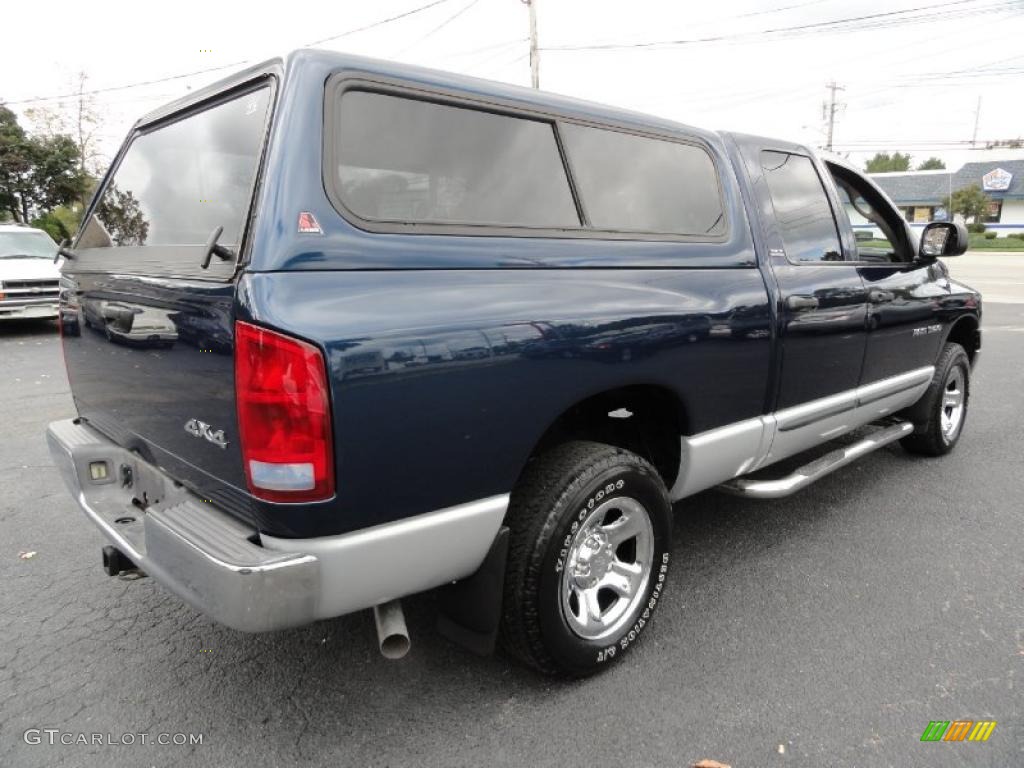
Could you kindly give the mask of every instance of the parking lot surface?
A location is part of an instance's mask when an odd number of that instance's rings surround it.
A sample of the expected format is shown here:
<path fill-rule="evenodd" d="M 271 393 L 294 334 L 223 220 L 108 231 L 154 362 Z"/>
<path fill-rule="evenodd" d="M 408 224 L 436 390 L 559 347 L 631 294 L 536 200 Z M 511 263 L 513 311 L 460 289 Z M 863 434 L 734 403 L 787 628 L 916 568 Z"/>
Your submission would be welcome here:
<path fill-rule="evenodd" d="M 1014 303 L 985 302 L 984 346 L 975 377 L 966 433 L 953 456 L 919 459 L 892 445 L 782 501 L 753 501 L 707 492 L 678 504 L 672 582 L 656 621 L 626 661 L 590 681 L 566 682 L 541 678 L 500 656 L 480 659 L 447 642 L 435 632 L 429 594 L 405 601 L 414 650 L 401 662 L 387 662 L 377 653 L 371 615 L 366 612 L 290 631 L 252 637 L 219 627 L 167 594 L 152 580 L 108 579 L 100 569 L 100 535 L 78 510 L 51 465 L 43 434 L 48 421 L 74 414 L 53 324 L 0 325 L 0 766 L 449 766 L 687 766 L 704 757 L 739 766 L 1020 766 L 1024 758 L 1024 257 L 986 267 L 987 256 L 949 263 L 955 274 Z M 987 743 L 922 743 L 919 738 L 930 720 L 991 719 L 998 723 Z M 58 729 L 70 741 L 100 733 L 103 744 L 26 743 L 26 729 Z M 201 745 L 141 744 L 139 734 L 202 734 Z"/>
<path fill-rule="evenodd" d="M 1008 253 L 982 252 L 971 252 L 960 257 L 947 261 L 952 275 L 960 279 L 980 291 L 988 303 L 1011 303 L 1024 304 L 1024 252 Z"/>

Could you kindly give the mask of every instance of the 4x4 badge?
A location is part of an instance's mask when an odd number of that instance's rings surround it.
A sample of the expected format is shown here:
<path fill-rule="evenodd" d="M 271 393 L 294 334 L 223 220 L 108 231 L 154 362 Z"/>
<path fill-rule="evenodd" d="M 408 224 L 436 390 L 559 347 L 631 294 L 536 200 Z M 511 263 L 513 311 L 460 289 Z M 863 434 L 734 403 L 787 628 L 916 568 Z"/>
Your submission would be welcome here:
<path fill-rule="evenodd" d="M 228 445 L 223 429 L 214 431 L 210 425 L 196 419 L 190 419 L 184 426 L 185 431 L 195 437 L 200 437 L 222 449 L 226 449 Z"/>

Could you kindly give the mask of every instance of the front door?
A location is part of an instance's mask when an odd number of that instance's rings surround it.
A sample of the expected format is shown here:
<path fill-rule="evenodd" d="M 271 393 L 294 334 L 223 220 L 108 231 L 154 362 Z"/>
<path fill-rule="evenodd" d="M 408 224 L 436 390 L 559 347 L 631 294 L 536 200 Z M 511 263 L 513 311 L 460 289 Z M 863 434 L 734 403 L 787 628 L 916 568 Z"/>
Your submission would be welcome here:
<path fill-rule="evenodd" d="M 825 166 L 835 183 L 845 218 L 853 225 L 855 249 L 854 259 L 867 291 L 868 305 L 868 337 L 861 384 L 869 384 L 933 365 L 938 356 L 941 339 L 940 299 L 949 295 L 950 289 L 944 268 L 939 263 L 923 263 L 915 259 L 916 246 L 899 213 L 869 181 L 847 166 L 826 161 Z"/>

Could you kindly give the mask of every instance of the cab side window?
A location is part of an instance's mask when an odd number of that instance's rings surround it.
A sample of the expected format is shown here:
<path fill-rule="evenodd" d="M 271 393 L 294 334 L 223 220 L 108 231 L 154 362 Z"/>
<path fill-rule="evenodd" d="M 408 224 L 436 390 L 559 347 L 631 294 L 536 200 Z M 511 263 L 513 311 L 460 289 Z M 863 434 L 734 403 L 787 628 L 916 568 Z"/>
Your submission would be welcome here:
<path fill-rule="evenodd" d="M 788 259 L 793 262 L 806 263 L 843 261 L 842 249 L 833 212 L 821 180 L 809 157 L 800 155 L 764 150 L 761 154 L 761 162 Z"/>

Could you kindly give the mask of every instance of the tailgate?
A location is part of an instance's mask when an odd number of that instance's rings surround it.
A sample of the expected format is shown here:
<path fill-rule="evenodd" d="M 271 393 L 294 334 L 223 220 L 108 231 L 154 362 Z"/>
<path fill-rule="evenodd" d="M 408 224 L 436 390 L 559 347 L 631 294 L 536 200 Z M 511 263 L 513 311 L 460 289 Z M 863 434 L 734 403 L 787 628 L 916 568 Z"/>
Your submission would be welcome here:
<path fill-rule="evenodd" d="M 271 112 L 272 84 L 264 78 L 134 132 L 95 199 L 75 244 L 77 258 L 64 262 L 62 282 L 62 322 L 64 350 L 73 397 L 81 417 L 101 432 L 226 509 L 249 516 L 239 445 L 233 375 L 233 315 L 237 256 L 243 249 Z M 211 237 L 220 228 L 217 243 L 227 249 L 204 266 Z"/>

